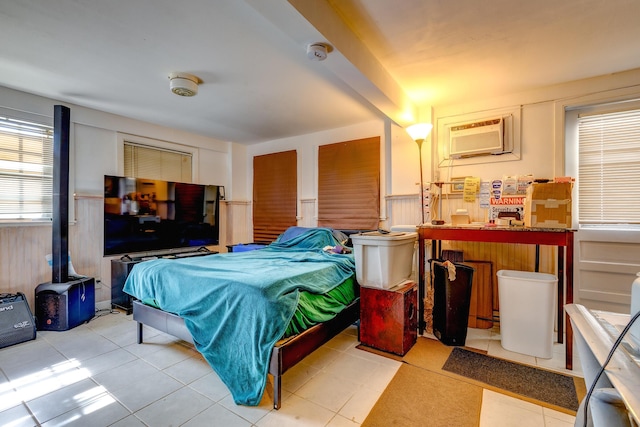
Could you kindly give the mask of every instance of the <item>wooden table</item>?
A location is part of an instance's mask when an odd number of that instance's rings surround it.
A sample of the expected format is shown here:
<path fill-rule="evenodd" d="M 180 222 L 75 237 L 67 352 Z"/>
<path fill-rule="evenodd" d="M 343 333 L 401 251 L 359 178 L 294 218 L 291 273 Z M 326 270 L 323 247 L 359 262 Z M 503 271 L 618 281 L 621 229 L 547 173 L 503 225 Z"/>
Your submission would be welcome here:
<path fill-rule="evenodd" d="M 501 243 L 536 244 L 536 260 L 535 271 L 538 271 L 539 251 L 539 245 L 558 246 L 557 256 L 558 264 L 558 303 L 557 314 L 558 324 L 557 328 L 558 342 L 562 344 L 566 326 L 566 369 L 572 369 L 573 344 L 573 333 L 568 315 L 564 314 L 564 305 L 573 303 L 573 255 L 574 231 L 569 229 L 547 229 L 516 227 L 463 227 L 422 225 L 418 227 L 419 245 L 419 333 L 423 333 L 425 328 L 424 311 L 425 283 L 425 249 L 424 244 L 426 240 L 432 240 L 432 259 L 438 259 L 440 255 L 438 242 L 444 241 L 456 241 Z"/>

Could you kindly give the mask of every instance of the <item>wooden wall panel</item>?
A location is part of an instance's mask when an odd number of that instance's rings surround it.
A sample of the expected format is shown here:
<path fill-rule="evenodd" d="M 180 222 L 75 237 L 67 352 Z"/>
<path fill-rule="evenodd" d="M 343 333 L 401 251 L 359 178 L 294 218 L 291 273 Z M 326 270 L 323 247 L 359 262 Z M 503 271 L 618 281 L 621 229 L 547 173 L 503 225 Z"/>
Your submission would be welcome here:
<path fill-rule="evenodd" d="M 416 194 L 410 194 L 408 195 L 399 195 L 387 196 L 385 199 L 387 214 L 385 228 L 389 228 L 394 225 L 415 225 L 421 223 L 420 208 L 420 197 Z"/>

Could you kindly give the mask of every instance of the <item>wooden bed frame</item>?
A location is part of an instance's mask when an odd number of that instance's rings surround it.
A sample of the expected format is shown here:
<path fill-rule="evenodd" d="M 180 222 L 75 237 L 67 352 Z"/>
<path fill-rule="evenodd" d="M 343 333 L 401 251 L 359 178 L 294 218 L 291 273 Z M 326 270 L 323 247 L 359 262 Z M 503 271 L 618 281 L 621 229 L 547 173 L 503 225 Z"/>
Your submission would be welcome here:
<path fill-rule="evenodd" d="M 282 392 L 282 375 L 301 360 L 349 326 L 359 320 L 359 298 L 358 298 L 331 320 L 313 326 L 300 334 L 278 341 L 272 350 L 268 372 L 273 375 L 273 385 L 274 407 L 277 411 L 281 406 Z M 187 329 L 183 319 L 178 316 L 144 304 L 137 300 L 133 301 L 133 320 L 138 321 L 137 344 L 143 343 L 143 326 L 146 325 L 189 342 L 193 343 L 191 335 Z"/>

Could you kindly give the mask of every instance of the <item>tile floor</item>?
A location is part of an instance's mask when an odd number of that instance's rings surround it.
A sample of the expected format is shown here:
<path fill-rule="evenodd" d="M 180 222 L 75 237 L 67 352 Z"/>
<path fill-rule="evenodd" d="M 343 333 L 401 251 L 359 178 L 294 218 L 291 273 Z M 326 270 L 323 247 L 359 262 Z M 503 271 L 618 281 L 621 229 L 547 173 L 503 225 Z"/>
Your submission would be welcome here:
<path fill-rule="evenodd" d="M 357 329 L 352 327 L 336 337 L 285 374 L 283 381 L 284 405 L 279 411 L 273 411 L 270 388 L 258 407 L 245 407 L 234 404 L 227 390 L 193 346 L 149 328 L 145 331 L 145 345 L 136 345 L 136 328 L 130 316 L 105 311 L 88 323 L 64 332 L 39 331 L 35 340 L 0 349 L 0 426 L 188 426 L 355 426 L 360 425 L 399 367 L 399 362 L 357 349 Z M 573 417 L 493 392 L 484 390 L 480 427 L 525 426 L 573 426 Z M 501 348 L 497 331 L 470 329 L 467 344 L 499 356 L 563 371 L 563 346 L 559 344 L 552 360 L 541 360 L 505 351 Z"/>

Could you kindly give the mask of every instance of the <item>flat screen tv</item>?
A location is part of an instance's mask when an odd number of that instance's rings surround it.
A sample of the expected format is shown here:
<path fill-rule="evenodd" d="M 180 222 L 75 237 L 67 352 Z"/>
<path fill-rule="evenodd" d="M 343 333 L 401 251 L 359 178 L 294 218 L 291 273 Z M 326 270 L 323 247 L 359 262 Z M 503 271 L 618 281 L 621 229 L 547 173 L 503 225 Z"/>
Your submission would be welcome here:
<path fill-rule="evenodd" d="M 215 245 L 219 244 L 219 203 L 222 186 L 204 185 L 156 180 L 105 175 L 104 180 L 104 256 L 113 255 L 162 251 L 182 248 Z"/>

